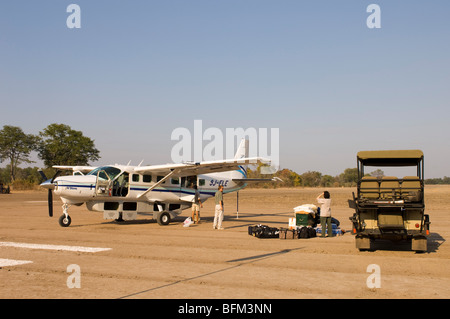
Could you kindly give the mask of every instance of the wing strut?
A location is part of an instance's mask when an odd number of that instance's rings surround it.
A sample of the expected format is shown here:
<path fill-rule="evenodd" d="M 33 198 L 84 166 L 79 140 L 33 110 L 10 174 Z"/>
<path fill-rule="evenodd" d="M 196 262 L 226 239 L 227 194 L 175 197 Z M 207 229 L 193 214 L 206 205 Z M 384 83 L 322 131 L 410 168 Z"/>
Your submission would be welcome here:
<path fill-rule="evenodd" d="M 148 189 L 142 193 L 137 196 L 137 198 L 139 198 L 145 195 L 157 187 L 170 177 L 177 171 L 175 170 L 173 170 L 165 176 L 159 181 L 153 185 Z"/>

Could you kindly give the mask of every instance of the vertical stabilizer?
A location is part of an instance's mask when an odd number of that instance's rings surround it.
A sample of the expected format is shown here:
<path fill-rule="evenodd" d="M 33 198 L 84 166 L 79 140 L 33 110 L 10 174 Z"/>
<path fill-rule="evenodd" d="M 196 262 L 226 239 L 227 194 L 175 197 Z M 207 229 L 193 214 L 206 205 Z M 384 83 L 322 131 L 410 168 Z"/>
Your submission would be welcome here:
<path fill-rule="evenodd" d="M 245 139 L 242 139 L 240 144 L 235 155 L 234 159 L 236 159 L 245 158 L 249 156 L 249 140 Z"/>
<path fill-rule="evenodd" d="M 243 138 L 239 146 L 235 155 L 234 159 L 248 158 L 249 156 L 249 140 Z M 236 178 L 243 178 L 241 177 L 247 178 L 247 165 L 245 164 L 241 164 L 243 165 L 239 165 L 240 169 L 236 171 L 233 172 L 233 174 L 237 174 Z"/>

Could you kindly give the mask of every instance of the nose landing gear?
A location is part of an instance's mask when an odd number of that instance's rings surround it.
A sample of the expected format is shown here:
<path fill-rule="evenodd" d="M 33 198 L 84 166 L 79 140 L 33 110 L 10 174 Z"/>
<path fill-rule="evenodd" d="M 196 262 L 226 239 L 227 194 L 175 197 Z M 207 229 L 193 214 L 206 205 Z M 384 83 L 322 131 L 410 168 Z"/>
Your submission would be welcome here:
<path fill-rule="evenodd" d="M 63 215 L 60 216 L 59 221 L 59 225 L 62 227 L 68 227 L 71 223 L 71 219 L 68 213 L 68 210 L 71 205 L 65 204 L 64 203 L 62 207 L 63 209 Z"/>

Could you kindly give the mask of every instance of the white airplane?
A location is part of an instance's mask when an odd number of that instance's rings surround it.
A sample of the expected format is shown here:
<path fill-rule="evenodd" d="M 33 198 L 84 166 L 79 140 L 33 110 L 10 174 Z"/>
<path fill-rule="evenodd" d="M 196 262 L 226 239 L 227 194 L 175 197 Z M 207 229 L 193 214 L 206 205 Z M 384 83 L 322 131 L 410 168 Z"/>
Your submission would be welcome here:
<path fill-rule="evenodd" d="M 68 211 L 71 205 L 81 206 L 84 202 L 89 210 L 103 212 L 105 219 L 128 220 L 133 220 L 137 218 L 137 213 L 151 213 L 160 225 L 168 225 L 174 217 L 178 216 L 183 210 L 191 207 L 195 192 L 193 186 L 197 184 L 202 202 L 215 195 L 219 185 L 224 186 L 224 193 L 228 193 L 242 189 L 250 182 L 269 181 L 278 179 L 248 179 L 246 166 L 250 164 L 269 163 L 271 161 L 258 157 L 248 158 L 248 140 L 242 140 L 234 159 L 202 162 L 144 166 L 112 165 L 98 167 L 84 166 L 52 166 L 58 170 L 52 179 L 47 179 L 42 171 L 40 172 L 45 181 L 40 185 L 48 190 L 49 217 L 53 217 L 53 206 L 52 191 L 61 197 L 63 213 L 59 219 L 59 224 L 64 227 L 70 226 L 71 220 Z M 64 176 L 58 176 L 62 170 L 72 170 L 74 175 Z"/>

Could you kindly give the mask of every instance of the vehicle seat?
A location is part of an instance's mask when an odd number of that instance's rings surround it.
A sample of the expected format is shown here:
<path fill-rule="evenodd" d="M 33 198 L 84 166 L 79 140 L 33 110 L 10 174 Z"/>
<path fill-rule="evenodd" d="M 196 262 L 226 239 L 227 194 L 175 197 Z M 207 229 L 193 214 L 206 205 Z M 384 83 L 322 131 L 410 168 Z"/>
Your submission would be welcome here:
<path fill-rule="evenodd" d="M 421 184 L 420 179 L 416 176 L 405 176 L 401 185 L 401 192 L 403 198 L 406 199 L 410 201 L 420 201 L 421 199 Z"/>
<path fill-rule="evenodd" d="M 380 185 L 380 192 L 381 198 L 388 199 L 395 199 L 394 193 L 394 191 L 396 196 L 399 196 L 401 193 L 400 185 L 399 181 L 397 177 L 389 176 L 383 176 Z"/>
<path fill-rule="evenodd" d="M 372 199 L 378 199 L 380 195 L 379 183 L 378 182 L 377 178 L 372 176 L 363 176 L 360 182 L 360 196 L 361 198 Z"/>

